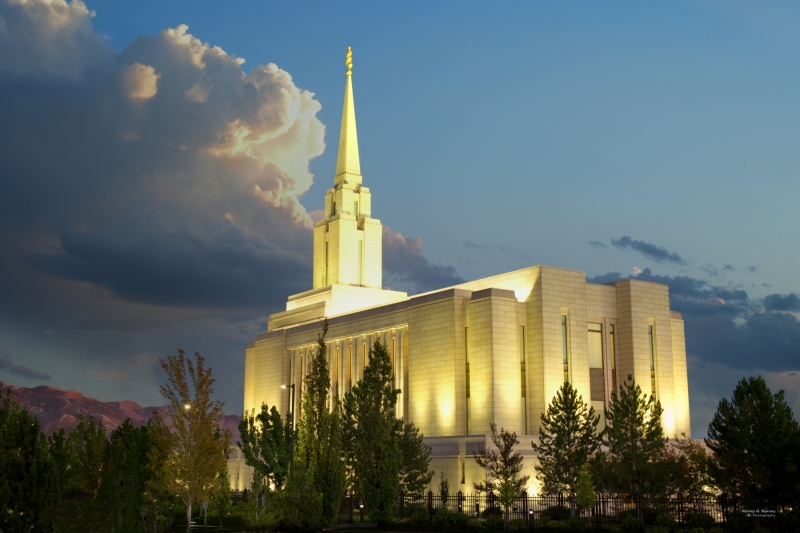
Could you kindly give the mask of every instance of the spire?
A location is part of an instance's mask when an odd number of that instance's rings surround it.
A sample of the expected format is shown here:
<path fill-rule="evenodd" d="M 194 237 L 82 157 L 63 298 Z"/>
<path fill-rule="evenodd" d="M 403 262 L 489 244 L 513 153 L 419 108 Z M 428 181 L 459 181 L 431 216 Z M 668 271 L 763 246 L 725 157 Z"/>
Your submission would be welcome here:
<path fill-rule="evenodd" d="M 352 84 L 352 49 L 348 46 L 346 58 L 347 73 L 341 128 L 336 173 L 334 182 L 339 183 L 343 181 L 356 182 L 361 183 L 360 165 L 358 147 Z"/>

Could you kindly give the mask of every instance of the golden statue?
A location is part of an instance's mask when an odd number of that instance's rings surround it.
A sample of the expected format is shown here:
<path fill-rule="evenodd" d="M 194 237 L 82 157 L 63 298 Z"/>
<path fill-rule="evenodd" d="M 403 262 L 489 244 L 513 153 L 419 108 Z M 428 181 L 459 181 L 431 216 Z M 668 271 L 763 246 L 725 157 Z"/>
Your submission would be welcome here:
<path fill-rule="evenodd" d="M 347 50 L 346 59 L 346 63 L 345 61 L 347 68 L 348 68 L 347 73 L 349 76 L 352 72 L 352 64 L 353 66 L 352 57 L 352 50 L 350 46 L 348 46 Z"/>

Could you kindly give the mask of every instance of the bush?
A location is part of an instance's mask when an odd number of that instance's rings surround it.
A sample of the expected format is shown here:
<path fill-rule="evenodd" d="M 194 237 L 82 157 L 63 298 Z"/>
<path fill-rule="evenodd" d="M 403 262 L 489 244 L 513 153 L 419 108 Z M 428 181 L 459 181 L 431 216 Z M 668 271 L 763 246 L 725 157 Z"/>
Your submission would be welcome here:
<path fill-rule="evenodd" d="M 571 513 L 570 509 L 564 506 L 550 506 L 541 513 L 543 517 L 547 517 L 551 520 L 563 521 L 570 517 Z"/>
<path fill-rule="evenodd" d="M 573 528 L 574 529 L 580 529 L 584 528 L 588 526 L 588 522 L 585 518 L 578 516 L 571 516 L 566 519 L 564 523 Z"/>
<path fill-rule="evenodd" d="M 417 527 L 426 526 L 430 524 L 430 515 L 426 507 L 422 505 L 419 505 L 414 507 L 412 512 L 410 521 L 411 525 Z"/>
<path fill-rule="evenodd" d="M 450 516 L 450 520 L 451 526 L 457 529 L 461 530 L 465 529 L 469 526 L 470 522 L 470 518 L 468 515 L 461 512 L 452 512 Z"/>
<path fill-rule="evenodd" d="M 519 518 L 509 521 L 506 528 L 507 530 L 516 531 L 523 531 L 527 530 L 528 526 L 526 520 Z"/>
<path fill-rule="evenodd" d="M 620 525 L 620 531 L 624 533 L 644 533 L 645 529 L 644 524 L 639 519 L 632 515 L 627 515 L 623 520 Z"/>
<path fill-rule="evenodd" d="M 662 513 L 656 516 L 655 522 L 655 526 L 659 527 L 669 533 L 674 532 L 676 529 L 677 525 L 674 519 L 670 514 L 666 513 Z"/>
<path fill-rule="evenodd" d="M 486 518 L 485 523 L 488 528 L 494 530 L 502 530 L 504 527 L 504 520 L 501 512 L 500 515 L 496 514 L 489 514 Z"/>
<path fill-rule="evenodd" d="M 433 526 L 440 528 L 449 528 L 452 522 L 451 515 L 452 513 L 446 508 L 442 507 L 436 509 L 431 521 L 432 521 Z"/>
<path fill-rule="evenodd" d="M 480 513 L 483 518 L 487 518 L 491 516 L 503 516 L 503 511 L 500 507 L 494 506 L 496 507 L 489 507 L 485 509 Z"/>
<path fill-rule="evenodd" d="M 715 520 L 708 514 L 704 512 L 691 510 L 684 514 L 684 522 L 688 529 L 709 529 L 715 525 Z"/>

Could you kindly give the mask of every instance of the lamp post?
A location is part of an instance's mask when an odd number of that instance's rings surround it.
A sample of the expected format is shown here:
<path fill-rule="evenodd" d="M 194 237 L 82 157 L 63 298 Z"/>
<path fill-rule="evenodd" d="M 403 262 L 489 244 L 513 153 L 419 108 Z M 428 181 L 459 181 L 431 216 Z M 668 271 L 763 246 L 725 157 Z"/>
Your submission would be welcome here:
<path fill-rule="evenodd" d="M 534 522 L 533 509 L 528 510 L 528 516 L 529 532 L 532 532 L 534 528 Z"/>
<path fill-rule="evenodd" d="M 293 456 L 294 434 L 295 417 L 294 416 L 295 392 L 295 383 L 290 385 L 281 385 L 281 389 L 291 389 L 290 398 L 291 423 L 290 440 L 290 474 L 293 469 Z"/>

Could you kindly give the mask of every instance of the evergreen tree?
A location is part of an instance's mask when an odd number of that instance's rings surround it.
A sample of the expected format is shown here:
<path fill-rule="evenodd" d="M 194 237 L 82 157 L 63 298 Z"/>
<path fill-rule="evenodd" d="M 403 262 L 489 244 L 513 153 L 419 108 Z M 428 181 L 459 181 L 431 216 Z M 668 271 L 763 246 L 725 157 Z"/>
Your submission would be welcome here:
<path fill-rule="evenodd" d="M 364 371 L 363 379 L 344 397 L 342 412 L 345 448 L 348 459 L 348 464 L 352 465 L 355 481 L 360 489 L 367 511 L 372 519 L 381 524 L 390 520 L 397 504 L 400 478 L 399 473 L 403 458 L 397 436 L 397 421 L 394 410 L 400 390 L 393 387 L 393 375 L 388 349 L 377 339 L 369 351 L 369 359 Z"/>
<path fill-rule="evenodd" d="M 63 496 L 68 490 L 67 481 L 69 465 L 69 460 L 66 442 L 67 436 L 64 428 L 61 428 L 55 432 L 47 439 L 51 457 L 54 462 L 54 472 L 58 480 L 59 489 L 59 496 Z"/>
<path fill-rule="evenodd" d="M 596 494 L 588 464 L 584 464 L 581 468 L 579 473 L 576 494 L 576 501 L 581 508 L 586 510 L 591 509 L 594 507 L 596 499 Z"/>
<path fill-rule="evenodd" d="M 771 502 L 797 500 L 800 457 L 798 450 L 800 431 L 791 409 L 786 403 L 783 390 L 773 395 L 761 376 L 743 379 L 736 387 L 731 400 L 722 399 L 708 429 L 707 445 L 715 453 L 710 465 L 710 473 L 722 490 L 731 494 L 751 498 L 765 499 Z"/>
<path fill-rule="evenodd" d="M 75 428 L 69 435 L 66 441 L 66 451 L 68 463 L 68 469 L 66 477 L 67 490 L 78 490 L 89 495 L 96 496 L 101 484 L 101 476 L 108 442 L 102 420 L 90 416 L 86 418 L 83 414 L 79 414 L 79 421 Z"/>
<path fill-rule="evenodd" d="M 539 429 L 539 443 L 532 442 L 532 447 L 539 455 L 539 464 L 535 466 L 537 477 L 542 483 L 544 494 L 567 494 L 574 499 L 578 485 L 580 473 L 598 447 L 601 438 L 595 433 L 600 418 L 583 400 L 569 382 L 565 381 L 558 391 L 545 412 L 541 414 L 541 425 Z"/>
<path fill-rule="evenodd" d="M 279 490 L 283 488 L 288 474 L 290 462 L 291 430 L 291 415 L 287 413 L 285 424 L 275 406 L 269 407 L 262 402 L 261 411 L 257 415 L 255 411 L 245 412 L 239 423 L 240 441 L 236 442 L 242 451 L 247 465 L 252 467 Z"/>
<path fill-rule="evenodd" d="M 29 412 L 10 400 L 10 393 L 7 391 L 0 407 L 0 511 L 0 531 L 11 533 L 37 531 L 51 531 L 53 526 L 51 512 L 58 500 L 58 478 L 54 462 L 49 452 L 47 439 L 40 430 L 38 418 L 29 416 Z"/>
<path fill-rule="evenodd" d="M 516 433 L 509 433 L 502 427 L 498 433 L 496 423 L 490 424 L 492 442 L 498 451 L 482 447 L 479 452 L 473 452 L 473 456 L 478 465 L 486 470 L 486 480 L 479 483 L 473 483 L 477 493 L 498 491 L 501 503 L 505 508 L 504 519 L 507 523 L 508 515 L 508 508 L 525 489 L 529 480 L 529 476 L 519 476 L 523 466 L 523 457 L 521 453 L 514 451 L 514 447 L 519 444 Z"/>
<path fill-rule="evenodd" d="M 300 416 L 297 434 L 297 454 L 295 460 L 302 462 L 316 490 L 322 498 L 322 518 L 324 527 L 330 525 L 335 521 L 345 488 L 345 473 L 342 455 L 341 421 L 336 404 L 338 399 L 331 395 L 331 384 L 327 358 L 327 346 L 324 340 L 328 330 L 327 319 L 323 324 L 323 331 L 318 337 L 316 354 L 310 361 L 304 382 Z"/>
<path fill-rule="evenodd" d="M 167 384 L 161 386 L 160 391 L 169 403 L 165 410 L 167 416 L 171 417 L 174 430 L 170 431 L 159 411 L 153 416 L 152 434 L 159 448 L 167 451 L 162 467 L 163 481 L 171 492 L 178 495 L 186 506 L 187 533 L 190 529 L 193 503 L 208 500 L 213 490 L 215 478 L 220 469 L 226 466 L 231 430 L 220 431 L 220 423 L 224 402 L 211 400 L 214 380 L 210 368 L 205 367 L 205 360 L 199 353 L 195 353 L 195 363 L 186 358 L 183 351 L 179 350 L 177 356 L 171 356 L 160 362 L 168 377 Z"/>
<path fill-rule="evenodd" d="M 666 440 L 661 424 L 662 406 L 652 395 L 647 397 L 629 374 L 628 380 L 621 385 L 619 392 L 613 390 L 606 416 L 606 428 L 603 435 L 603 443 L 607 448 L 607 453 L 596 455 L 597 477 L 602 487 L 613 492 L 628 494 L 662 494 L 670 481 L 669 477 L 668 464 L 664 461 Z"/>
<path fill-rule="evenodd" d="M 285 489 L 275 495 L 275 502 L 271 520 L 283 531 L 317 531 L 322 520 L 322 498 L 318 491 L 314 488 L 312 479 L 306 470 L 302 461 L 297 461 L 291 471 Z"/>
<path fill-rule="evenodd" d="M 219 520 L 220 527 L 222 527 L 224 518 L 229 515 L 232 507 L 231 488 L 227 466 L 220 470 L 215 481 L 214 493 L 212 493 L 209 505 L 212 511 L 212 516 Z"/>
<path fill-rule="evenodd" d="M 166 478 L 169 473 L 166 465 L 172 453 L 172 439 L 164 437 L 164 427 L 160 424 L 156 424 L 152 418 L 146 426 L 151 444 L 147 457 L 150 467 L 151 476 L 146 484 L 142 507 L 140 509 L 140 515 L 145 531 L 156 533 L 170 530 L 173 522 L 172 516 L 173 498 L 169 489 L 171 481 Z"/>
<path fill-rule="evenodd" d="M 136 427 L 127 419 L 111 433 L 107 450 L 107 459 L 102 478 L 101 493 L 109 502 L 114 519 L 116 531 L 131 531 L 140 529 L 141 512 L 144 501 L 146 486 L 151 476 L 150 464 L 147 455 L 151 447 L 150 437 L 147 427 Z"/>
<path fill-rule="evenodd" d="M 396 437 L 402 458 L 399 474 L 399 479 L 404 492 L 411 497 L 421 497 L 425 489 L 431 481 L 435 472 L 429 469 L 431 448 L 424 442 L 422 434 L 413 423 L 398 419 L 396 426 Z"/>
<path fill-rule="evenodd" d="M 440 479 L 439 488 L 440 496 L 442 503 L 442 507 L 447 508 L 449 499 L 450 489 L 449 481 L 447 479 L 443 470 L 440 473 Z"/>

